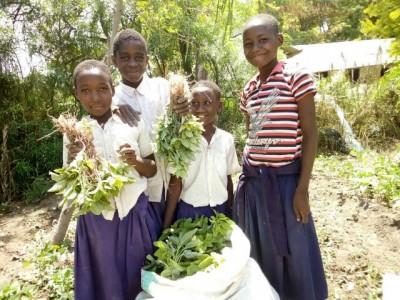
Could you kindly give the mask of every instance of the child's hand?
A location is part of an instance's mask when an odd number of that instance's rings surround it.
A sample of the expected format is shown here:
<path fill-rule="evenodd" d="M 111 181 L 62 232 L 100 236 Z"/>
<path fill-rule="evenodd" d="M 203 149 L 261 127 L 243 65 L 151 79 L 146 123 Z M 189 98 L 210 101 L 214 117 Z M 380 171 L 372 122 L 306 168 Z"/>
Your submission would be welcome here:
<path fill-rule="evenodd" d="M 176 104 L 173 104 L 173 108 L 172 106 L 174 112 L 179 115 L 185 115 L 189 113 L 190 109 L 190 107 L 189 102 L 187 97 L 183 97 L 179 99 L 178 99 Z"/>
<path fill-rule="evenodd" d="M 124 144 L 118 147 L 120 148 L 117 151 L 117 152 L 122 160 L 126 163 L 133 166 L 136 165 L 137 162 L 137 158 L 135 150 L 128 144 Z"/>
<path fill-rule="evenodd" d="M 74 143 L 70 144 L 69 144 L 65 147 L 68 149 L 67 164 L 69 164 L 75 159 L 79 152 L 81 152 L 83 149 L 83 144 L 79 142 Z"/>
<path fill-rule="evenodd" d="M 122 121 L 132 127 L 137 125 L 140 120 L 140 116 L 141 112 L 137 111 L 134 110 L 130 105 L 126 104 L 121 105 L 113 108 L 113 112 L 117 114 L 121 119 Z"/>
<path fill-rule="evenodd" d="M 296 218 L 298 222 L 302 221 L 304 224 L 308 223 L 308 217 L 311 211 L 310 210 L 308 195 L 308 192 L 302 192 L 298 190 L 296 190 L 293 201 L 294 210 L 295 212 Z"/>

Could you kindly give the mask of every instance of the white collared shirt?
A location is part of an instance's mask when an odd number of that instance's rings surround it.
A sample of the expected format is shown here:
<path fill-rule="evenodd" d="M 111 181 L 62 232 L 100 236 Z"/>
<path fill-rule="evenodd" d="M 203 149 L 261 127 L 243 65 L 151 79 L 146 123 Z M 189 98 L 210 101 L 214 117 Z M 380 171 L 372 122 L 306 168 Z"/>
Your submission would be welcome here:
<path fill-rule="evenodd" d="M 227 176 L 240 171 L 240 167 L 238 161 L 233 136 L 229 133 L 221 129 L 217 128 L 209 144 L 206 139 L 202 136 L 199 152 L 195 154 L 196 159 L 190 164 L 187 176 L 181 180 L 183 185 L 180 198 L 187 203 L 195 207 L 206 206 L 210 205 L 212 207 L 222 204 L 228 199 L 227 184 Z"/>
<path fill-rule="evenodd" d="M 120 145 L 127 143 L 133 148 L 138 156 L 144 158 L 153 153 L 150 137 L 143 121 L 139 121 L 137 127 L 131 127 L 120 120 L 118 116 L 113 115 L 102 128 L 97 121 L 87 116 L 83 117 L 92 128 L 94 138 L 93 143 L 98 154 L 103 158 L 114 163 L 119 160 L 119 156 L 116 151 Z M 147 178 L 142 176 L 132 167 L 128 175 L 134 177 L 137 182 L 124 186 L 119 195 L 115 197 L 111 202 L 111 206 L 115 208 L 118 212 L 120 219 L 123 219 L 135 205 L 140 195 L 147 187 Z M 68 139 L 64 135 L 63 154 L 64 165 L 66 164 L 68 151 L 66 147 L 69 143 Z M 112 221 L 115 211 L 103 211 L 102 213 L 105 219 Z"/>
<path fill-rule="evenodd" d="M 121 104 L 128 104 L 135 110 L 141 112 L 141 117 L 144 121 L 151 134 L 153 140 L 155 139 L 154 132 L 155 126 L 157 122 L 157 117 L 161 116 L 165 111 L 169 102 L 169 88 L 168 81 L 162 77 L 150 78 L 145 74 L 141 83 L 136 89 L 126 85 L 121 81 L 115 89 L 115 94 L 113 98 L 113 104 L 117 106 Z"/>
<path fill-rule="evenodd" d="M 169 85 L 166 79 L 158 77 L 154 78 L 150 78 L 145 74 L 141 83 L 136 89 L 121 83 L 116 87 L 113 99 L 113 105 L 129 104 L 134 110 L 141 112 L 140 118 L 144 121 L 150 133 L 151 138 L 154 143 L 156 137 L 155 132 L 157 122 L 157 118 L 161 116 L 166 110 L 169 100 Z M 166 186 L 169 178 L 165 171 L 164 161 L 159 159 L 156 154 L 156 159 L 157 171 L 156 175 L 148 179 L 148 187 L 144 193 L 149 196 L 149 201 L 154 202 L 160 202 L 164 184 Z"/>

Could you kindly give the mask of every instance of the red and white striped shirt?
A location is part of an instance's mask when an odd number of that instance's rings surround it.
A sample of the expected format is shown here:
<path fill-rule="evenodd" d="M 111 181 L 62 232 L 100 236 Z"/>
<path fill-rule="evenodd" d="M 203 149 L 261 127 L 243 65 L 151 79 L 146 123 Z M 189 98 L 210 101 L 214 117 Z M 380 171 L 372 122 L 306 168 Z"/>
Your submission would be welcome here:
<path fill-rule="evenodd" d="M 248 158 L 250 164 L 254 166 L 259 165 L 265 165 L 271 167 L 278 167 L 288 164 L 292 162 L 301 155 L 302 132 L 298 112 L 298 102 L 306 95 L 317 92 L 311 75 L 303 70 L 298 70 L 295 72 L 290 72 L 287 68 L 284 62 L 279 62 L 272 71 L 270 75 L 264 83 L 260 83 L 258 74 L 247 83 L 244 89 L 240 105 L 241 110 L 248 114 L 250 118 L 249 134 L 247 139 L 244 153 Z"/>

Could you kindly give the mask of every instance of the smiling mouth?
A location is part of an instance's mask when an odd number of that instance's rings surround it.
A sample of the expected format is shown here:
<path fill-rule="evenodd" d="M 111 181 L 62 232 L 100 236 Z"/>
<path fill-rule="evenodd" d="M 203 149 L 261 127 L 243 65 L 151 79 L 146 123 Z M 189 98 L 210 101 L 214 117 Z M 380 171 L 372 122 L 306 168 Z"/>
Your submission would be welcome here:
<path fill-rule="evenodd" d="M 260 56 L 264 56 L 266 54 L 264 53 L 260 54 L 259 54 L 249 57 L 252 59 L 256 58 Z"/>

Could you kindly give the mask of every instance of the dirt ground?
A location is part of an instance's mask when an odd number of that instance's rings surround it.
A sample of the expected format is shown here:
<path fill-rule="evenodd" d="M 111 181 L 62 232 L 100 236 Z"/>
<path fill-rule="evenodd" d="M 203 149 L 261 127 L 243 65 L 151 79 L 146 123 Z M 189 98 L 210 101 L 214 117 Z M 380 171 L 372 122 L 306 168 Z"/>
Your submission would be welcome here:
<path fill-rule="evenodd" d="M 394 210 L 383 205 L 374 200 L 359 196 L 356 190 L 350 188 L 346 179 L 331 177 L 323 174 L 322 169 L 317 164 L 314 169 L 314 175 L 311 183 L 310 192 L 311 205 L 322 252 L 329 288 L 329 299 L 381 299 L 381 288 L 382 276 L 387 273 L 395 273 L 400 275 L 400 210 Z M 13 212 L 0 216 L 0 285 L 13 279 L 22 268 L 22 264 L 35 234 L 39 230 L 50 232 L 59 212 L 56 198 L 48 196 L 37 205 L 22 208 L 24 204 L 14 208 Z"/>

